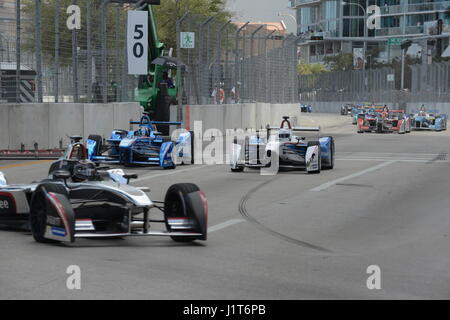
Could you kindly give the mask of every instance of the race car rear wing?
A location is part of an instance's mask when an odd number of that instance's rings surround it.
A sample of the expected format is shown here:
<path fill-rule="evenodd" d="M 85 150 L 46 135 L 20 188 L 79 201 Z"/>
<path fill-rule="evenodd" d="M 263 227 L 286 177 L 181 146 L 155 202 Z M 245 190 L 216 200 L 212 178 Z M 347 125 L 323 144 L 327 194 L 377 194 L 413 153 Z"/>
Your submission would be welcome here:
<path fill-rule="evenodd" d="M 155 121 L 151 121 L 143 123 L 139 121 L 130 121 L 130 124 L 145 125 L 178 125 L 182 126 L 183 124 L 183 122 L 173 122 Z"/>
<path fill-rule="evenodd" d="M 319 132 L 321 131 L 320 126 L 314 127 L 308 127 L 304 126 L 306 127 L 295 127 L 291 128 L 292 131 L 299 132 Z M 283 128 L 278 127 L 274 127 L 268 126 L 265 128 L 268 130 L 279 130 Z"/>
<path fill-rule="evenodd" d="M 145 113 L 144 113 L 140 120 L 141 121 L 130 121 L 130 124 L 134 125 L 135 124 L 143 126 L 151 127 L 154 125 L 166 125 L 168 126 L 173 125 L 182 126 L 183 124 L 183 122 L 176 122 L 156 121 L 152 121 L 149 115 Z"/>

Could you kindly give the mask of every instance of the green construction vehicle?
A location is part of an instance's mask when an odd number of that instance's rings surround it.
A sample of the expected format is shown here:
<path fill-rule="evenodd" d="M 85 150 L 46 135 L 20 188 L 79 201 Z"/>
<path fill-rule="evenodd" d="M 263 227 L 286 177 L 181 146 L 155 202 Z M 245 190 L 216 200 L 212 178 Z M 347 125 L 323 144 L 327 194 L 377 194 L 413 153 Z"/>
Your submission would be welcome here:
<path fill-rule="evenodd" d="M 144 110 L 150 114 L 153 120 L 160 121 L 168 121 L 170 117 L 170 105 L 177 104 L 177 93 L 181 86 L 177 60 L 168 56 L 163 43 L 159 41 L 157 30 L 155 15 L 151 4 L 147 4 L 142 10 L 148 11 L 149 18 L 148 43 L 149 41 L 148 70 L 147 75 L 143 75 L 139 77 L 139 83 L 135 93 L 135 100 L 140 103 Z M 156 58 L 164 63 L 154 64 Z M 149 3 L 157 3 L 160 1 L 146 1 Z"/>

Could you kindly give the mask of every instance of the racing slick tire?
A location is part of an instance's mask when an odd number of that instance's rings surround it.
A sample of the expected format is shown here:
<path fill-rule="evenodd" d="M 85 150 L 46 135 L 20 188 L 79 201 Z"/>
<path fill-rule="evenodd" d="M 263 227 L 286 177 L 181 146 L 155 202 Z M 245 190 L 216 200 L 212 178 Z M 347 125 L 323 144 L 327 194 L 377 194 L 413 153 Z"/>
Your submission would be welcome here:
<path fill-rule="evenodd" d="M 324 165 L 322 167 L 323 169 L 330 170 L 334 169 L 334 165 L 335 145 L 334 138 L 332 137 L 330 137 L 331 141 L 331 157 L 330 164 Z"/>
<path fill-rule="evenodd" d="M 72 217 L 75 217 L 74 212 L 68 200 L 69 195 L 66 189 L 63 185 L 54 183 L 43 183 L 38 186 L 33 194 L 30 207 L 29 223 L 32 234 L 36 242 L 41 243 L 59 243 L 60 241 L 45 238 L 47 222 L 47 214 L 49 209 L 54 209 L 49 206 L 46 198 L 48 193 L 54 193 L 64 197 L 68 201 L 62 201 L 60 202 L 65 212 Z"/>
<path fill-rule="evenodd" d="M 194 165 L 195 163 L 195 146 L 194 142 L 195 138 L 194 131 L 190 131 L 191 139 L 191 164 Z"/>
<path fill-rule="evenodd" d="M 383 125 L 380 123 L 378 123 L 377 126 L 377 133 L 383 133 Z"/>
<path fill-rule="evenodd" d="M 198 186 L 191 183 L 182 183 L 173 185 L 169 188 L 166 194 L 164 204 L 164 216 L 166 223 L 166 227 L 169 232 L 173 231 L 168 223 L 168 219 L 173 218 L 185 218 L 194 220 L 194 225 L 191 229 L 182 231 L 189 232 L 202 233 L 202 236 L 171 236 L 173 241 L 178 242 L 190 243 L 196 240 L 206 240 L 207 236 L 207 209 L 203 208 L 199 208 L 189 205 L 188 196 L 193 193 L 201 192 Z"/>
<path fill-rule="evenodd" d="M 236 173 L 241 172 L 245 171 L 244 170 L 244 166 L 239 166 L 236 168 L 231 168 L 231 171 Z"/>
<path fill-rule="evenodd" d="M 173 161 L 172 165 L 171 166 L 163 167 L 164 170 L 172 170 L 176 169 L 176 165 L 177 166 L 175 162 L 176 160 L 175 161 L 174 157 L 172 157 Z"/>
<path fill-rule="evenodd" d="M 319 159 L 318 164 L 319 162 L 318 170 L 314 171 L 310 171 L 307 173 L 312 174 L 320 174 L 321 170 L 321 165 L 322 167 L 321 160 L 321 155 L 320 142 L 318 141 L 309 141 L 307 145 L 308 147 L 312 146 L 316 146 L 320 147 L 317 149 L 319 150 L 318 155 Z"/>
<path fill-rule="evenodd" d="M 95 149 L 95 151 L 94 149 L 96 155 L 101 155 L 102 151 L 102 147 L 103 140 L 101 136 L 99 135 L 89 135 L 88 139 L 96 142 Z"/>

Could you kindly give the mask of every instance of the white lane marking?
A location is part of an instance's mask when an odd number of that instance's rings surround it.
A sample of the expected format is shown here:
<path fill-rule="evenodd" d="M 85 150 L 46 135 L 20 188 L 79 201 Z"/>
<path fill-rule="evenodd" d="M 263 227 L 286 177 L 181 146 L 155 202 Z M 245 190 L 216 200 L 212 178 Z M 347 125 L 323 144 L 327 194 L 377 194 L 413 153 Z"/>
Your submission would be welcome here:
<path fill-rule="evenodd" d="M 362 152 L 358 151 L 354 152 L 350 152 L 340 151 L 341 152 L 336 152 L 336 155 L 346 154 L 355 155 L 402 155 L 407 156 L 411 155 L 424 156 L 437 156 L 440 154 L 436 153 L 396 153 L 376 152 Z"/>
<path fill-rule="evenodd" d="M 180 170 L 175 169 L 170 171 L 167 171 L 163 173 L 148 175 L 144 176 L 141 178 L 132 181 L 133 183 L 140 182 L 148 180 L 159 177 L 171 175 L 178 174 L 186 172 L 192 172 L 193 170 L 197 170 L 202 169 L 206 167 L 206 165 L 201 165 L 197 166 L 189 166 L 189 168 L 184 169 Z"/>
<path fill-rule="evenodd" d="M 210 233 L 221 230 L 228 227 L 236 224 L 241 223 L 245 221 L 244 219 L 232 219 L 227 221 L 216 225 L 212 227 L 208 228 L 208 233 Z"/>
<path fill-rule="evenodd" d="M 388 161 L 373 167 L 364 170 L 344 177 L 334 180 L 328 182 L 321 185 L 310 190 L 314 192 L 323 191 L 337 184 L 351 179 L 356 178 L 371 172 L 378 170 L 382 168 L 390 165 L 396 162 L 397 161 Z"/>
<path fill-rule="evenodd" d="M 383 162 L 390 161 L 393 159 L 381 158 L 337 158 L 334 160 L 339 161 L 366 161 Z M 396 162 L 403 162 L 422 163 L 429 163 L 434 159 L 395 159 Z M 450 160 L 435 160 L 437 161 L 433 161 L 433 163 L 450 163 Z"/>

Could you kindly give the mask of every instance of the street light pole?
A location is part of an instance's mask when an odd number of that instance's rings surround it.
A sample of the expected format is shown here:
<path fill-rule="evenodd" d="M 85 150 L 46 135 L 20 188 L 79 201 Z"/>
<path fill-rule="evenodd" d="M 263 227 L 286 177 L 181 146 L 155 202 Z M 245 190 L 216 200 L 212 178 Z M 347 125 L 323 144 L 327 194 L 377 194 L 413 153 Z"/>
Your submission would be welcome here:
<path fill-rule="evenodd" d="M 298 34 L 298 26 L 296 17 L 290 14 L 286 14 L 278 12 L 278 16 L 285 16 L 289 17 L 294 21 L 296 30 L 295 34 L 299 35 Z"/>
<path fill-rule="evenodd" d="M 362 9 L 364 14 L 364 30 L 363 53 L 364 57 L 363 70 L 367 69 L 366 68 L 366 61 L 367 43 L 368 32 L 367 23 L 367 14 L 365 9 L 361 4 L 357 3 L 351 3 L 343 1 L 342 4 L 343 5 L 355 5 Z"/>

